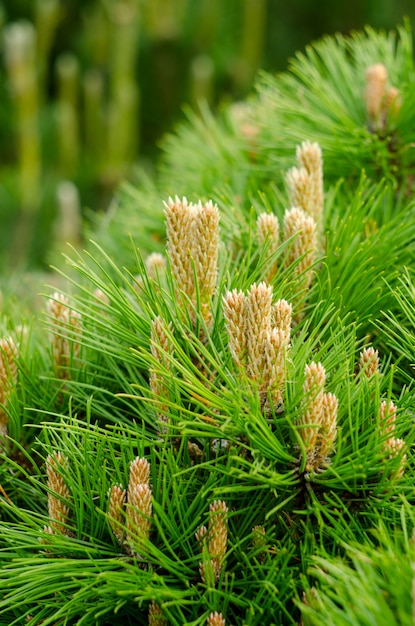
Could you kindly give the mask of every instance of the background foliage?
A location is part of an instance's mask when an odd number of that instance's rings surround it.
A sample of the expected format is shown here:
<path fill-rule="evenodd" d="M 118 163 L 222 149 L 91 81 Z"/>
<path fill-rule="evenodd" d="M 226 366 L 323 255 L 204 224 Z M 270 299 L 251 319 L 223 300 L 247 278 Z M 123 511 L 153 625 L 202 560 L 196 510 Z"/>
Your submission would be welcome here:
<path fill-rule="evenodd" d="M 263 67 L 271 72 L 285 68 L 287 58 L 314 38 L 335 31 L 346 32 L 370 23 L 375 27 L 390 27 L 412 8 L 409 0 L 351 2 L 333 7 L 331 3 L 300 0 L 284 4 L 271 0 L 96 0 L 81 1 L 37 0 L 4 0 L 0 6 L 0 25 L 2 29 L 2 62 L 0 68 L 0 200 L 2 228 L 0 236 L 0 267 L 14 268 L 18 265 L 47 266 L 55 238 L 59 250 L 63 238 L 77 243 L 79 232 L 76 215 L 80 209 L 85 219 L 86 209 L 106 210 L 114 189 L 125 176 L 134 177 L 137 164 L 144 169 L 152 168 L 159 140 L 182 115 L 182 105 L 187 102 L 196 107 L 201 98 L 215 108 L 223 101 L 242 98 L 250 90 L 257 68 Z M 14 83 L 19 70 L 10 68 L 7 51 L 11 24 L 25 22 L 22 47 L 28 72 L 22 92 L 18 94 Z M 73 211 L 72 231 L 61 214 Z"/>

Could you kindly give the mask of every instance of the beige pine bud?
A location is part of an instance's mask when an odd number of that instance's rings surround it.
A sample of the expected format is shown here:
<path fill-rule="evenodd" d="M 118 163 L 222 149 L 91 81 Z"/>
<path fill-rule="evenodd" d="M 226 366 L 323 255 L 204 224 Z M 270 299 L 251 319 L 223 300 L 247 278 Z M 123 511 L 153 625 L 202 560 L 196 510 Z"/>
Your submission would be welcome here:
<path fill-rule="evenodd" d="M 263 368 L 261 373 L 260 386 L 260 395 L 261 405 L 263 408 L 270 399 L 272 406 L 276 411 L 283 401 L 283 388 L 285 380 L 285 362 L 287 345 L 286 342 L 286 335 L 282 329 L 274 328 L 269 331 L 262 347 Z"/>
<path fill-rule="evenodd" d="M 272 288 L 261 281 L 258 285 L 253 284 L 246 297 L 246 307 L 245 312 L 246 326 L 247 370 L 248 375 L 251 379 L 260 383 L 264 366 L 264 360 L 263 347 L 271 329 Z"/>
<path fill-rule="evenodd" d="M 399 480 L 403 476 L 407 459 L 407 455 L 401 453 L 405 448 L 405 444 L 404 440 L 393 437 L 387 440 L 386 450 L 389 454 L 390 458 L 395 457 L 402 454 L 398 468 L 396 472 L 394 472 L 393 479 Z"/>
<path fill-rule="evenodd" d="M 303 387 L 303 411 L 299 423 L 299 433 L 303 441 L 308 461 L 308 466 L 312 467 L 313 460 L 317 450 L 318 435 L 324 419 L 324 388 L 326 373 L 324 368 L 321 363 L 317 364 L 313 362 L 305 367 L 305 379 Z"/>
<path fill-rule="evenodd" d="M 210 513 L 208 533 L 208 552 L 211 558 L 213 572 L 215 583 L 219 580 L 227 549 L 227 540 L 228 536 L 227 521 L 227 517 L 228 509 L 224 501 L 214 501 L 210 506 Z"/>
<path fill-rule="evenodd" d="M 386 116 L 390 118 L 396 115 L 399 111 L 401 107 L 401 103 L 399 90 L 394 87 L 390 87 L 386 93 L 385 104 Z"/>
<path fill-rule="evenodd" d="M 197 542 L 199 543 L 203 541 L 206 537 L 207 533 L 207 527 L 203 525 L 195 532 L 195 537 Z"/>
<path fill-rule="evenodd" d="M 396 417 L 397 408 L 393 401 L 382 401 L 380 405 L 380 411 L 379 420 L 381 429 L 384 434 L 391 436 L 393 435 L 395 429 Z"/>
<path fill-rule="evenodd" d="M 216 612 L 211 612 L 207 619 L 206 626 L 225 626 L 225 620 L 222 615 L 222 613 L 219 613 L 215 611 Z"/>
<path fill-rule="evenodd" d="M 194 238 L 192 247 L 192 251 L 199 289 L 199 295 L 202 316 L 208 326 L 211 321 L 211 316 L 210 309 L 212 297 L 216 288 L 218 267 L 219 223 L 219 208 L 210 201 L 203 205 L 199 202 L 198 209 L 195 213 Z"/>
<path fill-rule="evenodd" d="M 389 458 L 400 455 L 405 446 L 405 442 L 401 439 L 396 438 L 393 436 L 395 432 L 397 408 L 395 404 L 391 401 L 382 401 L 380 407 L 380 413 L 379 418 L 381 433 L 388 437 L 384 443 L 384 449 Z M 398 470 L 394 474 L 394 478 L 397 479 L 401 478 L 404 472 L 404 468 L 406 463 L 407 455 L 402 454 Z"/>
<path fill-rule="evenodd" d="M 150 348 L 153 357 L 169 371 L 171 367 L 168 355 L 172 355 L 172 343 L 169 334 L 173 328 L 170 322 L 166 327 L 165 322 L 161 316 L 157 316 L 151 323 L 151 339 Z"/>
<path fill-rule="evenodd" d="M 127 494 L 126 519 L 126 525 L 127 535 L 126 539 L 127 549 L 138 556 L 136 548 L 140 548 L 142 544 L 142 539 L 148 539 L 150 535 L 152 511 L 152 492 L 149 484 L 150 472 L 150 465 L 146 459 L 138 457 L 130 464 L 129 484 Z"/>
<path fill-rule="evenodd" d="M 286 179 L 288 187 L 290 206 L 300 208 L 307 214 L 314 217 L 313 198 L 313 185 L 311 176 L 305 167 L 291 167 L 286 174 Z"/>
<path fill-rule="evenodd" d="M 208 529 L 203 525 L 196 533 L 196 538 L 198 542 L 203 544 L 202 551 L 203 561 L 199 563 L 199 571 L 203 582 L 206 583 L 210 581 L 214 584 L 219 580 L 223 565 L 227 549 L 227 540 L 228 536 L 227 521 L 228 509 L 224 501 L 215 501 L 210 505 Z"/>
<path fill-rule="evenodd" d="M 316 224 L 313 218 L 306 215 L 303 210 L 295 207 L 286 211 L 284 217 L 284 239 L 287 241 L 292 238 L 286 260 L 286 267 L 296 264 L 294 268 L 294 272 L 298 279 L 298 284 L 299 288 L 297 298 L 301 298 L 301 292 L 307 291 L 310 286 L 313 277 L 312 266 L 316 257 L 317 245 Z M 301 303 L 294 306 L 297 310 L 294 320 L 298 321 L 301 317 Z"/>
<path fill-rule="evenodd" d="M 235 365 L 239 368 L 243 368 L 246 364 L 246 353 L 247 349 L 246 340 L 246 319 L 245 315 L 246 305 L 246 300 L 243 292 L 235 289 L 226 293 L 223 299 L 224 314 L 228 336 L 230 349 Z"/>
<path fill-rule="evenodd" d="M 337 436 L 337 425 L 338 399 L 333 393 L 323 393 L 323 417 L 321 426 L 318 435 L 318 442 L 319 446 L 313 462 L 314 468 L 321 467 L 326 461 L 328 456 L 333 453 L 335 441 Z"/>
<path fill-rule="evenodd" d="M 164 255 L 159 253 L 154 252 L 149 255 L 146 259 L 145 264 L 147 272 L 148 277 L 155 280 L 162 275 L 165 270 L 166 266 L 166 259 Z"/>
<path fill-rule="evenodd" d="M 175 200 L 169 198 L 168 202 L 164 203 L 165 209 L 167 244 L 167 252 L 169 257 L 171 269 L 176 282 L 178 292 L 182 291 L 193 300 L 195 288 L 193 270 L 191 258 L 191 253 L 194 236 L 194 214 L 195 210 L 194 206 L 188 203 L 185 197 L 181 200 L 176 196 Z"/>
<path fill-rule="evenodd" d="M 167 626 L 168 620 L 164 617 L 163 612 L 160 606 L 153 600 L 149 605 L 148 620 L 148 626 Z"/>
<path fill-rule="evenodd" d="M 143 540 L 149 539 L 152 522 L 151 518 L 152 514 L 152 492 L 148 484 L 139 484 L 134 487 L 129 485 L 128 492 L 128 500 L 126 510 L 126 537 L 127 547 L 131 553 L 139 557 L 139 551 L 143 546 Z"/>
<path fill-rule="evenodd" d="M 376 125 L 378 121 L 379 116 L 386 91 L 386 86 L 388 75 L 385 65 L 378 63 L 367 68 L 365 78 L 366 78 L 365 99 L 367 112 L 371 125 Z"/>
<path fill-rule="evenodd" d="M 292 313 L 292 305 L 285 300 L 280 298 L 274 305 L 272 311 L 272 325 L 280 330 L 284 333 L 285 337 L 285 342 L 288 347 L 290 340 L 291 335 Z"/>
<path fill-rule="evenodd" d="M 296 149 L 297 159 L 300 169 L 305 169 L 308 175 L 310 190 L 306 195 L 310 199 L 304 205 L 293 202 L 291 206 L 299 206 L 304 209 L 307 214 L 314 218 L 317 225 L 321 226 L 323 215 L 324 194 L 323 183 L 323 165 L 322 152 L 318 143 L 309 141 L 305 141 Z"/>
<path fill-rule="evenodd" d="M 71 498 L 70 492 L 60 472 L 68 468 L 68 460 L 61 452 L 57 452 L 52 455 L 48 455 L 46 462 L 48 495 L 48 513 L 50 521 L 50 526 L 44 529 L 53 534 L 61 533 L 68 536 L 70 533 L 65 526 L 68 522 L 70 510 L 68 503 Z"/>
<path fill-rule="evenodd" d="M 59 378 L 64 379 L 69 379 L 70 375 L 69 367 L 72 359 L 79 359 L 81 346 L 79 342 L 79 336 L 81 332 L 82 323 L 80 314 L 69 307 L 69 299 L 59 292 L 55 292 L 52 297 L 47 301 L 46 306 L 47 312 L 51 319 L 52 328 L 51 326 L 50 339 L 52 344 L 54 365 L 55 370 Z"/>
<path fill-rule="evenodd" d="M 286 266 L 288 267 L 294 263 L 298 262 L 295 269 L 295 273 L 300 277 L 303 289 L 308 289 L 311 283 L 312 277 L 311 267 L 314 262 L 317 248 L 316 229 L 316 221 L 311 217 L 306 215 L 304 211 L 295 207 L 285 212 L 283 229 L 284 233 L 284 240 L 286 241 L 292 238 L 291 247 L 287 257 Z"/>
<path fill-rule="evenodd" d="M 257 227 L 258 241 L 260 246 L 267 245 L 267 257 L 271 256 L 279 248 L 279 233 L 280 229 L 277 217 L 273 214 L 264 212 L 259 215 L 257 219 Z M 271 267 L 266 277 L 267 281 L 271 281 L 275 274 L 278 265 L 275 262 Z"/>
<path fill-rule="evenodd" d="M 130 463 L 129 478 L 129 487 L 134 487 L 139 484 L 149 484 L 150 476 L 150 465 L 148 461 L 144 458 L 137 457 Z"/>
<path fill-rule="evenodd" d="M 364 372 L 365 376 L 369 379 L 379 372 L 379 358 L 378 351 L 371 346 L 366 348 L 360 353 L 360 357 L 359 362 L 360 370 Z"/>
<path fill-rule="evenodd" d="M 296 155 L 299 166 L 305 168 L 308 173 L 311 174 L 321 175 L 323 170 L 323 161 L 321 148 L 317 142 L 303 141 L 296 149 Z"/>
<path fill-rule="evenodd" d="M 9 400 L 11 392 L 17 383 L 18 372 L 16 359 L 18 355 L 18 350 L 13 338 L 9 337 L 0 339 L 0 439 L 7 435 L 7 429 L 8 417 L 5 408 Z"/>
<path fill-rule="evenodd" d="M 182 292 L 187 295 L 193 306 L 197 305 L 195 274 L 198 284 L 201 313 L 206 324 L 210 325 L 211 321 L 210 304 L 216 286 L 219 234 L 219 208 L 210 201 L 204 204 L 200 202 L 196 205 L 187 203 L 186 197 L 181 201 L 176 197 L 175 202 L 171 198 L 165 205 L 166 228 L 167 234 L 167 250 L 173 275 L 175 279 L 178 292 Z M 194 325 L 196 321 L 193 311 L 189 312 Z"/>
<path fill-rule="evenodd" d="M 273 214 L 264 212 L 259 215 L 257 219 L 257 226 L 258 240 L 260 245 L 268 243 L 270 252 L 275 252 L 279 245 L 279 234 L 280 228 L 278 218 Z"/>
<path fill-rule="evenodd" d="M 115 485 L 110 490 L 108 513 L 108 518 L 110 526 L 118 542 L 121 544 L 123 543 L 124 532 L 121 525 L 124 523 L 125 516 L 124 509 L 126 501 L 126 491 L 121 486 Z"/>

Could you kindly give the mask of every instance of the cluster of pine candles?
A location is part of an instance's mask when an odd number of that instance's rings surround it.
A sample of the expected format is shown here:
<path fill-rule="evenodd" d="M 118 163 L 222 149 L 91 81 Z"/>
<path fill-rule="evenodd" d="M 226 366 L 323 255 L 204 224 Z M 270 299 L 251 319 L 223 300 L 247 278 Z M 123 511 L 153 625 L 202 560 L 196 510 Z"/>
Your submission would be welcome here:
<path fill-rule="evenodd" d="M 175 469 L 177 476 L 210 467 L 228 457 L 230 465 L 238 458 L 240 475 L 249 475 L 250 485 L 271 479 L 278 462 L 287 466 L 276 489 L 269 491 L 273 498 L 282 493 L 284 497 L 251 528 L 231 522 L 244 516 L 238 511 L 236 494 L 238 474 L 217 492 L 208 490 L 203 516 L 192 521 L 192 539 L 186 538 L 195 559 L 182 564 L 201 604 L 197 622 L 209 626 L 233 626 L 233 619 L 227 619 L 228 561 L 235 572 L 235 546 L 240 540 L 249 560 L 265 569 L 277 550 L 268 537 L 277 517 L 284 515 L 296 541 L 303 523 L 293 519 L 304 502 L 323 501 L 335 471 L 325 487 L 323 476 L 331 470 L 341 442 L 342 416 L 354 412 L 352 393 L 349 407 L 332 390 L 330 370 L 318 357 L 298 366 L 298 347 L 309 328 L 305 323 L 311 307 L 308 297 L 325 256 L 323 156 L 319 143 L 306 140 L 296 147 L 296 164 L 286 172 L 287 208 L 281 221 L 272 211 L 260 212 L 254 223 L 252 236 L 261 262 L 261 277 L 241 288 L 231 286 L 221 262 L 227 242 L 221 239 L 219 206 L 212 200 L 191 202 L 177 196 L 164 203 L 166 254 L 152 253 L 143 261 L 141 274 L 130 275 L 127 296 L 113 287 L 108 271 L 108 290 L 96 281 L 80 289 L 90 300 L 56 291 L 46 302 L 50 367 L 57 386 L 56 405 L 72 415 L 71 398 L 75 388 L 85 386 L 90 365 L 86 352 L 96 345 L 93 326 L 95 316 L 110 328 L 113 311 L 132 303 L 131 315 L 145 321 L 147 352 L 130 347 L 144 371 L 142 384 L 134 389 L 118 389 L 118 395 L 143 404 L 143 444 L 137 457 L 123 458 L 113 475 L 124 479 L 110 483 L 101 512 L 117 552 L 112 558 L 143 573 L 163 577 L 156 564 L 162 536 L 160 519 L 167 501 L 160 497 L 167 481 L 154 450 L 168 447 L 179 460 Z M 363 434 L 380 446 L 378 473 L 381 494 L 395 488 L 404 477 L 408 463 L 407 444 L 401 436 L 399 405 L 391 399 L 391 390 L 378 396 L 383 374 L 378 351 L 368 340 L 347 373 L 352 385 L 361 385 L 371 402 L 371 417 L 362 426 Z M 52 434 L 45 455 L 41 485 L 48 511 L 36 512 L 39 518 L 36 559 L 60 559 L 60 545 L 67 556 L 72 541 L 77 551 L 79 536 L 74 519 L 76 471 L 65 448 L 59 449 Z M 9 432 L 13 403 L 20 392 L 19 379 L 28 376 L 21 356 L 31 330 L 21 327 L 0 341 L 0 429 L 2 454 L 16 472 L 16 444 Z M 386 68 L 380 63 L 367 68 L 364 99 L 369 130 L 381 136 L 402 105 L 397 89 L 389 86 Z M 155 595 L 137 603 L 149 626 L 168 626 L 173 602 L 167 583 L 161 586 L 166 601 Z M 307 624 L 307 615 L 300 616 L 299 606 L 318 610 L 318 591 L 304 584 L 305 592 L 291 600 L 292 623 Z M 279 275 L 289 275 L 290 297 L 274 297 Z M 220 404 L 229 402 L 229 389 L 240 401 L 233 424 L 229 407 L 222 413 Z M 345 499 L 357 507 L 352 490 L 340 477 Z M 295 485 L 298 492 L 292 508 L 284 508 Z M 43 623 L 29 613 L 24 616 L 27 623 Z M 111 464 L 113 456 L 106 458 L 106 470 Z M 182 421 L 186 421 L 186 437 L 182 432 Z M 5 502 L 10 498 L 1 485 Z"/>

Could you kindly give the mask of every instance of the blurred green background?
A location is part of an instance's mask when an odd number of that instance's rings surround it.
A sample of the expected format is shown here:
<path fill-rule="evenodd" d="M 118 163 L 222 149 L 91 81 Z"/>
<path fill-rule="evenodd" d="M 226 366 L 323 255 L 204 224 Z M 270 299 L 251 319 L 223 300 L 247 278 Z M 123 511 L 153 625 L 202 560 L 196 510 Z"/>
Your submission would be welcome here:
<path fill-rule="evenodd" d="M 330 0 L 156 0 L 4 0 L 0 5 L 1 51 L 0 72 L 0 271 L 47 267 L 53 251 L 67 241 L 77 245 L 87 210 L 104 212 L 116 187 L 123 178 L 134 176 L 135 167 L 152 171 L 162 137 L 183 117 L 183 105 L 207 101 L 213 109 L 225 102 L 242 98 L 251 90 L 257 69 L 261 67 L 272 72 L 286 68 L 288 58 L 312 40 L 337 31 L 345 33 L 369 24 L 376 28 L 391 28 L 411 14 L 412 0 L 350 0 L 344 3 L 334 3 Z"/>

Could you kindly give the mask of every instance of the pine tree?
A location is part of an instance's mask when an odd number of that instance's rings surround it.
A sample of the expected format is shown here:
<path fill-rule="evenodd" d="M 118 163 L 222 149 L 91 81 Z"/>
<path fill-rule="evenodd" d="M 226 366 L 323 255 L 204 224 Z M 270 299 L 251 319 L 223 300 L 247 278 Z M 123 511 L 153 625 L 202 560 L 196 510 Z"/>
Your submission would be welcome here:
<path fill-rule="evenodd" d="M 415 72 L 408 24 L 389 34 L 372 31 L 324 39 L 297 56 L 280 76 L 260 75 L 257 92 L 237 114 L 231 105 L 221 116 L 194 117 L 168 138 L 157 179 L 124 188 L 112 222 L 97 229 L 88 250 L 69 254 L 62 291 L 47 290 L 44 310 L 28 323 L 29 313 L 5 298 L 0 356 L 0 516 L 0 624 L 296 625 L 336 624 L 389 626 L 413 623 L 414 501 L 414 281 L 415 206 L 411 196 L 414 178 Z"/>

